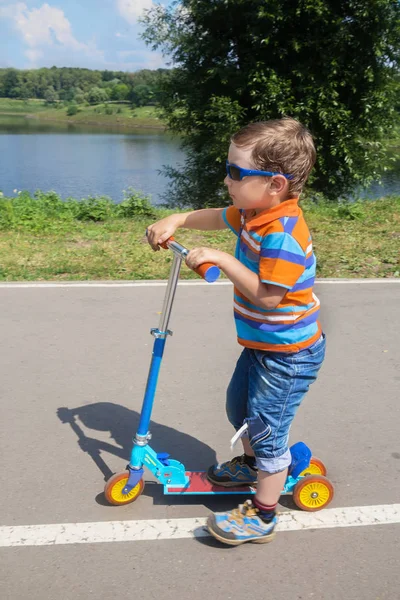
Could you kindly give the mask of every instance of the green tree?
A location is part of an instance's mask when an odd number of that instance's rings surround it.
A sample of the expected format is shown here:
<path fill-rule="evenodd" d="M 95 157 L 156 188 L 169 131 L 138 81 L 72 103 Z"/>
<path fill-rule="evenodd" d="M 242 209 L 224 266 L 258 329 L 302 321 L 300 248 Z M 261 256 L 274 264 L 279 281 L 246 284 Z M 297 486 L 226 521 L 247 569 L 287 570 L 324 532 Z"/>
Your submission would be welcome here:
<path fill-rule="evenodd" d="M 21 77 L 20 72 L 15 69 L 7 69 L 3 81 L 3 92 L 6 97 L 15 98 L 19 97 L 20 91 Z"/>
<path fill-rule="evenodd" d="M 230 135 L 247 122 L 289 115 L 298 119 L 310 128 L 316 139 L 318 161 L 310 182 L 312 188 L 334 198 L 347 193 L 357 184 L 365 184 L 376 177 L 382 162 L 383 152 L 380 140 L 392 124 L 394 112 L 394 73 L 398 70 L 400 41 L 400 3 L 396 0 L 270 0 L 263 2 L 251 0 L 182 0 L 167 7 L 156 6 L 144 16 L 146 42 L 171 57 L 176 67 L 163 85 L 160 101 L 171 129 L 184 135 L 188 156 L 185 172 L 169 169 L 173 184 L 170 200 L 176 203 L 190 202 L 195 206 L 221 203 L 223 167 Z"/>
<path fill-rule="evenodd" d="M 58 95 L 53 86 L 50 86 L 45 92 L 44 98 L 47 103 L 50 104 L 55 103 L 58 99 Z"/>
<path fill-rule="evenodd" d="M 98 87 L 92 87 L 87 94 L 87 99 L 90 104 L 98 104 L 107 101 L 109 98 L 107 91 Z"/>
<path fill-rule="evenodd" d="M 136 106 L 145 106 L 150 104 L 153 97 L 153 92 L 150 86 L 144 84 L 140 84 L 134 86 L 131 90 L 130 95 L 130 99 L 132 103 Z"/>
<path fill-rule="evenodd" d="M 111 99 L 116 101 L 120 100 L 121 101 L 126 100 L 129 94 L 129 88 L 126 84 L 120 83 L 111 88 L 110 97 Z"/>

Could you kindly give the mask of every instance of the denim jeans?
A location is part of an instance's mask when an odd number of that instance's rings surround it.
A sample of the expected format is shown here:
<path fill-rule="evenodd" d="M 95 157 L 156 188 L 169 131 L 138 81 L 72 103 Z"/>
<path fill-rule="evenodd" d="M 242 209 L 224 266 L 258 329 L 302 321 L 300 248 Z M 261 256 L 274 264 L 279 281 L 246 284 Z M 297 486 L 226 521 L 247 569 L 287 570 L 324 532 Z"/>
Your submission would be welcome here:
<path fill-rule="evenodd" d="M 257 467 L 261 470 L 271 473 L 281 472 L 291 464 L 291 457 L 288 445 L 289 430 L 298 408 L 311 383 L 315 382 L 319 370 L 324 359 L 326 342 L 324 333 L 311 347 L 292 354 L 267 352 L 245 348 L 238 361 L 227 391 L 227 399 L 226 408 L 229 421 L 237 431 L 246 421 L 248 425 L 248 433 L 250 444 L 255 454 Z"/>

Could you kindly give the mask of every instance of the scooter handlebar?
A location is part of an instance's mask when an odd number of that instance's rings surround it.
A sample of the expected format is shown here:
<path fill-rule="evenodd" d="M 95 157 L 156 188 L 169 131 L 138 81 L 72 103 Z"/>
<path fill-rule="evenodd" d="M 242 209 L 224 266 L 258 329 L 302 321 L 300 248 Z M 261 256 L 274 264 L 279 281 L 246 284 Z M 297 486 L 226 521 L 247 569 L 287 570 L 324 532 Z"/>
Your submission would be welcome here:
<path fill-rule="evenodd" d="M 212 263 L 207 262 L 198 266 L 194 271 L 209 283 L 215 282 L 219 278 L 220 274 L 220 270 L 218 266 Z M 181 254 L 182 258 L 186 258 L 186 257 L 189 252 L 190 251 L 175 241 L 174 237 L 170 237 L 170 238 L 161 244 L 160 245 L 162 248 L 167 249 L 171 248 Z"/>

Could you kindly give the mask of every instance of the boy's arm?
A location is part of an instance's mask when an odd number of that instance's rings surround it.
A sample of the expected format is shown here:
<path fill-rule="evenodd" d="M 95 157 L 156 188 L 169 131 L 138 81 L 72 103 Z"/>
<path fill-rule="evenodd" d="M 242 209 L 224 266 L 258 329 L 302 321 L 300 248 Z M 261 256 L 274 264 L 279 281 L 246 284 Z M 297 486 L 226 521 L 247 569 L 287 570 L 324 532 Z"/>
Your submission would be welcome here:
<path fill-rule="evenodd" d="M 217 230 L 227 228 L 227 225 L 222 215 L 224 208 L 211 208 L 209 209 L 203 209 L 186 213 L 176 213 L 165 218 L 151 225 L 147 229 L 147 233 L 148 241 L 154 250 L 159 250 L 159 246 L 175 233 L 178 228 L 183 228 L 203 230 Z"/>
<path fill-rule="evenodd" d="M 268 310 L 273 310 L 281 301 L 287 292 L 287 288 L 282 286 L 264 283 L 260 279 L 258 274 L 252 271 L 231 255 L 221 251 L 208 248 L 198 248 L 191 250 L 186 260 L 189 267 L 193 269 L 205 262 L 211 262 L 218 265 L 225 274 L 232 282 L 238 290 L 255 304 Z"/>
<path fill-rule="evenodd" d="M 221 269 L 232 282 L 238 290 L 255 304 L 268 310 L 272 310 L 278 306 L 287 292 L 287 288 L 271 284 L 267 284 L 260 281 L 259 275 L 249 269 L 233 256 L 226 254 L 222 258 L 219 265 Z"/>

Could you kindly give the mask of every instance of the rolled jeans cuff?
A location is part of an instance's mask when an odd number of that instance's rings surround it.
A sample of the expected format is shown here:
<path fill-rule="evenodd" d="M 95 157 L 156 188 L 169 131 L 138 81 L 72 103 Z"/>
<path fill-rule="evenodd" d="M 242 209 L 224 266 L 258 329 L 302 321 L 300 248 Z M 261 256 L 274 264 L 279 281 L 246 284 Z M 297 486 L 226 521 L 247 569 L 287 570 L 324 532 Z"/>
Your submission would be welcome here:
<path fill-rule="evenodd" d="M 273 457 L 269 458 L 256 456 L 256 465 L 259 470 L 272 474 L 284 471 L 284 470 L 290 466 L 291 462 L 291 457 L 290 448 L 285 453 L 280 456 L 275 458 Z"/>

